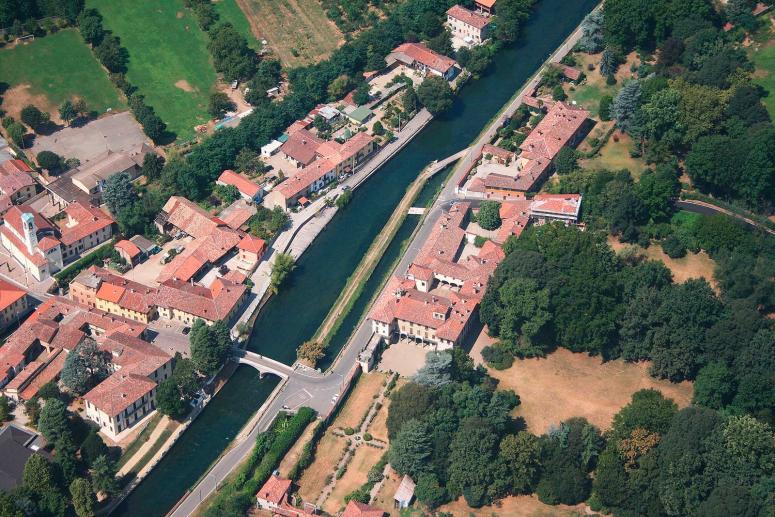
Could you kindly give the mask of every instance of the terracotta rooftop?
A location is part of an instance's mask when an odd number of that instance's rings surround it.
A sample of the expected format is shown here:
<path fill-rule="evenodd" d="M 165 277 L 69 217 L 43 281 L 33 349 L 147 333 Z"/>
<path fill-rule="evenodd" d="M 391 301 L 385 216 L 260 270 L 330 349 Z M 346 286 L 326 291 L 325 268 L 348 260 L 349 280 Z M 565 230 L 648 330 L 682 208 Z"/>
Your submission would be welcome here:
<path fill-rule="evenodd" d="M 346 507 L 340 517 L 384 517 L 385 512 L 381 510 L 360 502 L 353 500 L 351 500 Z"/>
<path fill-rule="evenodd" d="M 165 204 L 162 211 L 167 214 L 167 222 L 191 236 L 198 239 L 205 237 L 211 234 L 215 228 L 219 225 L 208 212 L 186 198 L 179 196 L 172 196 Z"/>
<path fill-rule="evenodd" d="M 324 141 L 306 129 L 300 129 L 290 135 L 287 141 L 280 147 L 280 151 L 289 157 L 301 163 L 306 166 L 313 162 L 316 157 L 316 152 L 318 148 Z"/>
<path fill-rule="evenodd" d="M 22 160 L 8 160 L 0 164 L 0 190 L 4 194 L 10 196 L 22 189 L 26 187 L 34 186 L 35 182 L 31 175 L 32 171 Z"/>
<path fill-rule="evenodd" d="M 581 194 L 537 194 L 533 199 L 530 209 L 531 213 L 550 214 L 565 216 L 573 216 L 578 217 L 581 203 Z"/>
<path fill-rule="evenodd" d="M 129 257 L 133 259 L 141 254 L 141 250 L 136 244 L 129 240 L 124 239 L 113 245 L 118 249 L 124 251 Z"/>
<path fill-rule="evenodd" d="M 64 210 L 68 217 L 65 224 L 59 227 L 61 235 L 60 240 L 64 245 L 69 246 L 107 227 L 111 226 L 114 222 L 112 218 L 96 207 L 86 205 L 78 201 L 69 204 Z"/>
<path fill-rule="evenodd" d="M 110 376 L 84 395 L 84 399 L 109 416 L 114 417 L 118 415 L 128 407 L 144 396 L 152 392 L 156 387 L 156 383 L 146 376 L 118 371 Z"/>
<path fill-rule="evenodd" d="M 290 479 L 283 479 L 274 474 L 273 473 L 256 494 L 256 497 L 274 504 L 279 505 L 285 498 L 291 486 L 292 482 Z"/>
<path fill-rule="evenodd" d="M 552 106 L 544 117 L 530 133 L 520 146 L 522 152 L 520 157 L 527 159 L 546 158 L 551 160 L 577 133 L 589 116 L 589 112 L 579 107 L 572 106 L 563 102 L 558 102 Z"/>
<path fill-rule="evenodd" d="M 446 56 L 439 54 L 420 43 L 403 43 L 394 49 L 388 57 L 388 59 L 398 57 L 395 55 L 402 55 L 408 57 L 411 62 L 416 61 L 442 74 L 446 74 L 448 70 L 456 65 L 456 61 Z"/>
<path fill-rule="evenodd" d="M 224 170 L 218 179 L 218 182 L 236 187 L 242 195 L 252 198 L 257 197 L 261 190 L 261 187 L 252 181 L 235 172 L 232 170 Z"/>
<path fill-rule="evenodd" d="M 461 21 L 466 24 L 481 30 L 487 26 L 490 22 L 490 18 L 478 14 L 457 4 L 446 11 L 448 15 Z"/>
<path fill-rule="evenodd" d="M 25 297 L 27 293 L 22 289 L 11 283 L 3 279 L 0 279 L 0 311 L 4 310 L 19 300 Z"/>
<path fill-rule="evenodd" d="M 265 240 L 249 235 L 245 235 L 238 245 L 238 249 L 248 251 L 254 253 L 261 253 L 265 249 L 266 245 Z"/>
<path fill-rule="evenodd" d="M 327 174 L 334 170 L 335 165 L 326 159 L 319 158 L 306 167 L 298 174 L 287 179 L 275 187 L 275 191 L 279 192 L 285 199 L 291 199 L 307 189 L 311 185 L 316 181 L 322 178 Z"/>
<path fill-rule="evenodd" d="M 176 309 L 192 315 L 209 321 L 224 320 L 237 304 L 244 294 L 247 288 L 243 285 L 237 284 L 221 278 L 216 278 L 209 289 L 204 287 L 173 279 L 167 280 L 160 285 L 155 300 L 156 305 L 171 309 Z"/>

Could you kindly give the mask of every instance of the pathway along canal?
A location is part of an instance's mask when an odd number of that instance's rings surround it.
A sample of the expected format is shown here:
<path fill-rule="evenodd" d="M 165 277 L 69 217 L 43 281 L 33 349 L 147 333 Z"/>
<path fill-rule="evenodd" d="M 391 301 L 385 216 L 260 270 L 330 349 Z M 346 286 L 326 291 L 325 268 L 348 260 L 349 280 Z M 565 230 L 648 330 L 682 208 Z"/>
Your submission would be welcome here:
<path fill-rule="evenodd" d="M 289 364 L 295 359 L 297 347 L 314 334 L 351 274 L 403 195 L 407 186 L 429 162 L 449 156 L 468 146 L 488 122 L 574 29 L 598 0 L 539 0 L 522 32 L 520 42 L 498 53 L 489 74 L 465 86 L 450 112 L 432 121 L 414 140 L 356 191 L 351 203 L 336 215 L 301 258 L 283 289 L 267 303 L 256 321 L 248 348 Z M 118 515 L 159 516 L 166 514 L 224 449 L 256 410 L 277 381 L 269 376 L 259 382 L 256 370 L 242 366 L 153 471 L 114 513 Z M 410 235 L 418 217 L 408 217 L 369 283 L 373 286 L 376 277 L 384 273 L 399 251 L 401 241 Z M 355 324 L 355 316 L 350 316 L 332 341 L 328 361 L 336 354 Z M 358 313 L 372 294 L 365 291 L 353 310 Z M 433 181 L 425 190 L 438 188 L 438 181 Z"/>

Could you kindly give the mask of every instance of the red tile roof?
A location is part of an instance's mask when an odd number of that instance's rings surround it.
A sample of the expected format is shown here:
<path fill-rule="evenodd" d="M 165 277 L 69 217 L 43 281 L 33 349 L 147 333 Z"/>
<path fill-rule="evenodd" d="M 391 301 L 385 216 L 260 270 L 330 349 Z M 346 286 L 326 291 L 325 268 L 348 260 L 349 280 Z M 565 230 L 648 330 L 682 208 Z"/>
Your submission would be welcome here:
<path fill-rule="evenodd" d="M 561 64 L 559 66 L 565 77 L 572 81 L 576 81 L 580 79 L 582 74 L 581 70 L 570 66 Z"/>
<path fill-rule="evenodd" d="M 385 512 L 383 510 L 375 508 L 363 503 L 353 500 L 351 500 L 346 507 L 340 517 L 383 517 Z"/>
<path fill-rule="evenodd" d="M 69 204 L 65 210 L 68 217 L 67 224 L 60 226 L 61 242 L 67 246 L 72 245 L 105 228 L 111 226 L 115 221 L 98 208 L 86 205 L 78 201 Z M 74 223 L 70 226 L 70 220 Z"/>
<path fill-rule="evenodd" d="M 484 144 L 482 148 L 482 155 L 490 154 L 491 155 L 499 158 L 504 161 L 514 160 L 515 156 L 515 153 L 494 145 L 490 144 Z"/>
<path fill-rule="evenodd" d="M 324 141 L 306 129 L 300 129 L 290 135 L 288 139 L 280 148 L 280 152 L 297 161 L 306 166 L 314 161 L 316 157 L 316 152 L 318 148 Z"/>
<path fill-rule="evenodd" d="M 10 196 L 22 189 L 26 187 L 34 186 L 35 182 L 31 175 L 32 170 L 21 160 L 8 160 L 0 164 L 0 190 L 2 193 Z"/>
<path fill-rule="evenodd" d="M 256 494 L 256 497 L 274 504 L 279 505 L 286 497 L 292 483 L 291 479 L 283 479 L 274 474 L 273 473 Z"/>
<path fill-rule="evenodd" d="M 157 387 L 156 383 L 146 376 L 118 371 L 110 376 L 84 395 L 84 399 L 109 416 L 114 418 L 135 402 L 153 391 Z"/>
<path fill-rule="evenodd" d="M 12 305 L 12 304 L 25 297 L 27 293 L 22 289 L 0 278 L 0 311 L 4 310 Z"/>
<path fill-rule="evenodd" d="M 572 106 L 563 102 L 557 102 L 530 133 L 520 146 L 522 152 L 520 157 L 528 159 L 545 158 L 551 160 L 578 132 L 589 116 L 589 112 L 579 107 Z"/>
<path fill-rule="evenodd" d="M 446 74 L 448 70 L 456 65 L 456 61 L 446 56 L 439 54 L 420 43 L 403 43 L 394 49 L 391 54 L 397 53 L 405 55 L 412 60 L 420 63 L 442 74 Z"/>
<path fill-rule="evenodd" d="M 319 158 L 306 167 L 298 174 L 287 179 L 275 187 L 275 190 L 279 192 L 285 199 L 291 199 L 308 189 L 313 183 L 330 173 L 335 169 L 335 165 L 326 159 Z"/>
<path fill-rule="evenodd" d="M 261 190 L 260 186 L 244 177 L 231 170 L 224 170 L 218 179 L 218 182 L 236 187 L 242 195 L 252 198 L 257 197 Z"/>
<path fill-rule="evenodd" d="M 581 194 L 537 194 L 533 199 L 531 206 L 531 212 L 538 212 L 569 216 L 578 215 L 581 201 Z"/>
<path fill-rule="evenodd" d="M 262 253 L 266 246 L 266 244 L 264 240 L 251 235 L 247 235 L 239 242 L 238 249 L 247 251 L 258 254 Z"/>
<path fill-rule="evenodd" d="M 490 23 L 491 19 L 480 15 L 468 9 L 456 4 L 446 11 L 448 15 L 461 21 L 466 24 L 474 27 L 480 30 L 484 28 Z"/>
<path fill-rule="evenodd" d="M 104 282 L 103 282 L 96 294 L 97 298 L 105 300 L 112 303 L 118 303 L 126 290 L 123 287 Z"/>
<path fill-rule="evenodd" d="M 247 287 L 222 279 L 215 279 L 210 288 L 194 285 L 174 279 L 170 279 L 160 284 L 155 301 L 158 306 L 170 309 L 175 309 L 209 321 L 225 320 L 246 292 Z"/>
<path fill-rule="evenodd" d="M 134 243 L 125 239 L 120 241 L 115 244 L 115 248 L 124 251 L 129 257 L 133 259 L 141 254 L 140 248 Z"/>
<path fill-rule="evenodd" d="M 209 213 L 194 203 L 183 197 L 177 196 L 172 196 L 164 205 L 163 210 L 167 215 L 167 219 L 168 223 L 195 238 L 202 238 L 211 234 L 218 224 Z"/>

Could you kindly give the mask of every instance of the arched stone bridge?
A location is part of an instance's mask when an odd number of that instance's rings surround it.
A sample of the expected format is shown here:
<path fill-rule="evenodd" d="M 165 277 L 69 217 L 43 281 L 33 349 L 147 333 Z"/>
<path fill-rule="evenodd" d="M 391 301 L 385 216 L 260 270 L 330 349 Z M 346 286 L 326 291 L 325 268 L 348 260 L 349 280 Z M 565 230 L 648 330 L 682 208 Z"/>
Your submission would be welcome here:
<path fill-rule="evenodd" d="M 276 375 L 284 379 L 288 379 L 294 372 L 293 368 L 285 364 L 267 357 L 239 348 L 234 348 L 234 356 L 237 358 L 239 363 L 251 366 L 259 371 L 262 375 L 268 373 Z"/>

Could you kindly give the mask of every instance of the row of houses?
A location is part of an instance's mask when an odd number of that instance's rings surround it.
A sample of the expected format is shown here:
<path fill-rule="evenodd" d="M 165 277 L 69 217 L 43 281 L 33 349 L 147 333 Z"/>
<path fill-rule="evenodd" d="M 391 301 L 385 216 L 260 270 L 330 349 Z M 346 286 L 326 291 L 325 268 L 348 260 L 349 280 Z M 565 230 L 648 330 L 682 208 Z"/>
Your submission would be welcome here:
<path fill-rule="evenodd" d="M 557 220 L 569 224 L 577 224 L 581 203 L 581 196 L 577 194 L 550 195 L 542 194 L 532 199 L 504 202 L 500 207 L 501 227 L 479 249 L 472 245 L 478 233 L 469 225 L 471 204 L 467 202 L 457 202 L 437 221 L 417 257 L 409 266 L 404 276 L 395 276 L 391 278 L 369 314 L 373 333 L 388 341 L 394 337 L 408 338 L 424 345 L 431 345 L 440 350 L 447 350 L 460 345 L 476 325 L 479 305 L 484 294 L 489 278 L 505 255 L 500 246 L 511 236 L 519 236 L 529 223 L 542 224 Z"/>

